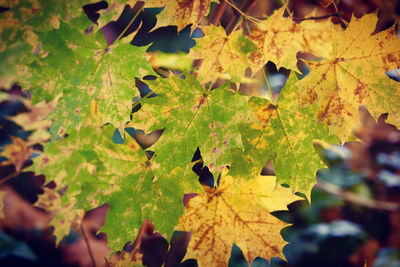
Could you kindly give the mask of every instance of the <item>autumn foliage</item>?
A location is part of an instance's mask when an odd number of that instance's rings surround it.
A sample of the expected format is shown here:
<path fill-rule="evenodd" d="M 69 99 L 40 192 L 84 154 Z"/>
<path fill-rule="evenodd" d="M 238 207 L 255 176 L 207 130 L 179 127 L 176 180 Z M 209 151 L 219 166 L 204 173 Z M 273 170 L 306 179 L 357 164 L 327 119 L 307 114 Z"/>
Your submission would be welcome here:
<path fill-rule="evenodd" d="M 400 163 L 400 40 L 397 36 L 400 4 L 369 4 L 362 1 L 308 1 L 290 1 L 173 0 L 90 1 L 0 0 L 0 137 L 0 264 L 46 266 L 378 266 L 395 266 L 400 263 L 399 213 Z"/>

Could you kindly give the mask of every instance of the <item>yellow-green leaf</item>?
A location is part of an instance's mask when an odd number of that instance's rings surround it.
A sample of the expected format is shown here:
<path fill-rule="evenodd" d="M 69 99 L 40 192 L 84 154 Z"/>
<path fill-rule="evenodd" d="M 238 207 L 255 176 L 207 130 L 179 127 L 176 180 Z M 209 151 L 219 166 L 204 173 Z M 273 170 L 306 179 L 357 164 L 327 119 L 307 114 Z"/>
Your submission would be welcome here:
<path fill-rule="evenodd" d="M 9 165 L 9 164 L 14 165 L 16 173 L 20 172 L 23 167 L 25 163 L 29 158 L 32 152 L 32 148 L 28 146 L 28 145 L 25 140 L 22 139 L 18 137 L 12 136 L 10 136 L 12 143 L 8 144 L 4 147 L 3 151 L 1 151 L 0 156 L 6 158 L 6 160 L 0 162 L 0 166 Z"/>
<path fill-rule="evenodd" d="M 260 69 L 269 61 L 274 62 L 278 68 L 283 67 L 288 69 L 297 70 L 297 60 L 296 56 L 298 52 L 307 52 L 315 54 L 317 56 L 324 56 L 326 52 L 329 48 L 328 44 L 332 37 L 333 24 L 328 20 L 322 22 L 310 21 L 305 21 L 299 24 L 292 20 L 292 14 L 288 17 L 283 17 L 285 10 L 285 6 L 273 12 L 275 13 L 265 20 L 256 24 L 255 28 L 250 31 L 249 39 L 256 44 L 259 50 L 251 53 L 250 57 L 251 61 L 251 67 L 254 75 Z"/>
<path fill-rule="evenodd" d="M 227 174 L 225 169 L 220 178 L 217 188 L 204 187 L 204 191 L 189 201 L 184 215 L 180 217 L 178 230 L 192 231 L 192 237 L 190 241 L 186 258 L 196 258 L 200 267 L 205 266 L 227 266 L 233 242 L 242 250 L 246 260 L 250 263 L 258 256 L 268 259 L 272 257 L 283 257 L 282 248 L 286 243 L 280 235 L 280 230 L 288 225 L 269 213 L 275 210 L 281 209 L 294 200 L 298 199 L 289 188 L 275 187 L 275 176 L 261 176 L 247 182 L 239 177 L 234 178 Z M 268 202 L 275 199 L 280 201 L 270 203 Z M 268 205 L 263 205 L 264 201 Z"/>
<path fill-rule="evenodd" d="M 237 83 L 241 82 L 245 75 L 245 71 L 251 62 L 248 58 L 251 52 L 257 49 L 255 45 L 250 40 L 243 36 L 241 31 L 236 31 L 227 36 L 223 27 L 210 25 L 209 26 L 200 27 L 204 33 L 204 37 L 196 41 L 196 46 L 189 51 L 188 58 L 202 59 L 201 65 L 198 71 L 198 80 L 203 83 L 210 81 L 214 82 L 218 78 L 225 74 L 229 75 L 226 77 Z"/>
<path fill-rule="evenodd" d="M 123 144 L 116 144 L 111 140 L 115 129 L 111 124 L 102 126 L 102 119 L 98 113 L 97 105 L 92 101 L 91 108 L 91 114 L 87 115 L 90 119 L 79 131 L 73 130 L 68 130 L 68 136 L 52 142 L 39 157 L 35 159 L 34 170 L 38 173 L 45 174 L 48 180 L 55 180 L 58 189 L 66 192 L 61 199 L 63 205 L 71 203 L 67 210 L 71 214 L 80 209 L 89 210 L 106 203 L 110 205 L 105 224 L 101 230 L 107 234 L 109 246 L 115 251 L 123 246 L 126 242 L 135 238 L 144 219 L 148 218 L 152 220 L 160 233 L 170 236 L 177 223 L 179 217 L 183 212 L 182 198 L 184 193 L 190 190 L 195 190 L 196 180 L 192 181 L 194 185 L 181 179 L 182 173 L 180 169 L 176 168 L 166 175 L 155 176 L 153 172 L 153 163 L 148 160 L 145 153 L 128 133 Z M 54 227 L 61 227 L 60 233 L 65 233 L 61 219 L 57 216 L 57 222 Z M 64 217 L 73 218 L 64 213 Z"/>
<path fill-rule="evenodd" d="M 313 145 L 313 139 L 323 139 L 334 143 L 337 141 L 335 137 L 328 137 L 328 129 L 314 118 L 316 109 L 316 105 L 305 108 L 298 108 L 296 104 L 297 94 L 294 84 L 297 80 L 296 74 L 292 73 L 281 92 L 277 104 L 266 99 L 255 97 L 250 98 L 249 105 L 260 122 L 242 125 L 240 129 L 243 138 L 244 152 L 237 150 L 232 165 L 232 172 L 236 175 L 248 172 L 253 176 L 259 174 L 262 168 L 269 159 L 274 167 L 278 183 L 282 183 L 289 184 L 292 189 L 296 191 L 300 191 L 308 194 L 315 183 L 315 172 L 324 165 L 323 164 L 314 150 Z"/>
<path fill-rule="evenodd" d="M 359 19 L 354 16 L 345 31 L 334 34 L 330 46 L 330 56 L 320 61 L 306 61 L 311 73 L 303 79 L 297 83 L 300 106 L 308 106 L 314 103 L 318 105 L 318 113 L 316 118 L 329 126 L 329 130 L 332 135 L 338 135 L 343 142 L 350 135 L 353 125 L 358 122 L 358 109 L 360 105 L 366 106 L 375 119 L 382 113 L 389 112 L 389 121 L 397 125 L 400 123 L 400 84 L 386 76 L 386 71 L 400 67 L 400 39 L 396 37 L 394 26 L 384 31 L 372 35 L 375 29 L 377 18 L 376 14 L 368 14 Z"/>
<path fill-rule="evenodd" d="M 170 25 L 176 25 L 178 28 L 178 32 L 180 31 L 188 25 L 192 23 L 192 31 L 196 28 L 199 23 L 201 19 L 209 13 L 210 7 L 211 2 L 219 2 L 215 0 L 173 0 L 175 1 L 167 0 L 162 0 L 164 9 L 161 13 L 157 15 L 157 23 L 155 27 L 156 28 L 162 27 Z M 150 0 L 149 2 L 154 6 L 159 5 L 160 0 Z"/>
<path fill-rule="evenodd" d="M 158 96 L 141 100 L 143 107 L 138 112 L 133 114 L 132 125 L 136 128 L 152 131 L 164 129 L 162 136 L 150 149 L 156 153 L 155 161 L 160 165 L 157 173 L 165 175 L 178 166 L 191 173 L 191 159 L 197 148 L 201 151 L 204 162 L 215 175 L 219 174 L 225 166 L 231 163 L 231 149 L 236 148 L 242 149 L 241 137 L 237 127 L 238 123 L 250 121 L 253 117 L 247 103 L 247 97 L 229 89 L 229 83 L 214 90 L 207 90 L 193 77 L 189 75 L 184 79 L 178 78 L 172 74 L 167 79 L 162 78 L 147 82 Z"/>

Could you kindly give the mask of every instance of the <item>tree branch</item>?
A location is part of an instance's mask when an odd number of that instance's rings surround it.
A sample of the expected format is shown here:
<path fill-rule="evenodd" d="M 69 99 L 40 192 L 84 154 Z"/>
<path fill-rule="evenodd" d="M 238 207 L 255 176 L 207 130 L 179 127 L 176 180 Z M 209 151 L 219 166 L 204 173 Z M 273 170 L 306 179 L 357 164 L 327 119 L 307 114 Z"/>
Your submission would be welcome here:
<path fill-rule="evenodd" d="M 317 188 L 329 194 L 344 200 L 353 204 L 376 210 L 382 210 L 391 212 L 392 211 L 400 211 L 400 205 L 396 203 L 392 202 L 377 200 L 370 199 L 363 197 L 351 192 L 344 191 L 339 187 L 333 184 L 329 183 L 319 180 L 316 185 Z"/>

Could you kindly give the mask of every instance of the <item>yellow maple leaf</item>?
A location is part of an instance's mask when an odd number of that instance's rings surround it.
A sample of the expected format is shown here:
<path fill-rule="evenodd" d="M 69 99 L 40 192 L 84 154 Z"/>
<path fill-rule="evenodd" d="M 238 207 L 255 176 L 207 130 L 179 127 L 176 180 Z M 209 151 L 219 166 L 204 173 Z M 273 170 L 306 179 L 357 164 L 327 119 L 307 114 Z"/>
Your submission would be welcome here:
<path fill-rule="evenodd" d="M 374 31 L 377 20 L 376 14 L 368 14 L 359 19 L 353 17 L 346 30 L 332 35 L 328 57 L 320 61 L 306 61 L 311 73 L 296 84 L 298 88 L 300 106 L 308 106 L 314 103 L 318 105 L 317 118 L 329 126 L 330 134 L 338 136 L 343 142 L 350 135 L 352 126 L 358 122 L 358 107 L 364 104 L 376 119 L 382 113 L 389 112 L 389 121 L 397 125 L 400 121 L 400 83 L 396 82 L 388 77 L 385 72 L 400 67 L 400 39 L 396 38 L 394 26 L 384 31 L 371 35 Z"/>
<path fill-rule="evenodd" d="M 180 31 L 188 25 L 192 23 L 192 31 L 196 28 L 202 18 L 208 14 L 210 9 L 211 2 L 219 2 L 215 0 L 176 0 L 172 1 L 164 0 L 163 1 L 157 0 L 150 0 L 145 2 L 150 2 L 146 6 L 147 8 L 150 3 L 154 7 L 160 5 L 160 2 L 163 2 L 164 9 L 161 13 L 157 15 L 157 23 L 155 27 L 156 28 L 162 27 L 170 25 L 175 25 L 178 27 L 178 31 Z"/>
<path fill-rule="evenodd" d="M 44 193 L 39 195 L 37 200 L 34 205 L 52 214 L 52 219 L 50 225 L 54 226 L 53 234 L 56 238 L 56 242 L 57 244 L 61 241 L 63 237 L 69 234 L 72 226 L 80 226 L 84 215 L 84 210 L 74 208 L 75 204 L 77 200 L 74 198 L 70 198 L 71 202 L 64 205 L 61 200 L 61 196 L 54 190 L 44 187 Z"/>
<path fill-rule="evenodd" d="M 43 143 L 47 142 L 50 138 L 50 133 L 49 135 L 48 130 L 53 121 L 49 120 L 45 119 L 50 112 L 54 110 L 59 100 L 60 96 L 57 96 L 51 101 L 47 103 L 44 100 L 32 106 L 31 101 L 27 99 L 20 98 L 19 100 L 24 103 L 25 107 L 30 111 L 24 112 L 8 118 L 10 120 L 22 127 L 26 131 L 30 131 L 32 132 L 27 141 L 28 145 L 33 145 L 37 143 Z"/>
<path fill-rule="evenodd" d="M 249 264 L 258 256 L 268 259 L 272 257 L 283 257 L 282 248 L 286 243 L 280 235 L 280 230 L 288 224 L 271 215 L 270 211 L 285 209 L 287 204 L 298 199 L 289 188 L 279 186 L 275 188 L 275 176 L 260 176 L 247 182 L 242 179 L 234 179 L 227 174 L 226 168 L 221 175 L 217 188 L 204 187 L 205 191 L 190 200 L 186 207 L 185 214 L 180 217 L 178 229 L 185 231 L 192 231 L 192 237 L 188 249 L 187 258 L 196 258 L 200 266 L 227 266 L 233 243 L 240 247 Z"/>
<path fill-rule="evenodd" d="M 197 59 L 202 59 L 202 63 L 198 71 L 198 79 L 203 83 L 210 81 L 214 82 L 218 78 L 224 74 L 228 74 L 230 79 L 234 82 L 241 82 L 245 74 L 245 70 L 250 63 L 248 57 L 251 51 L 255 51 L 257 49 L 253 43 L 242 35 L 241 31 L 237 31 L 227 36 L 223 26 L 208 26 L 200 27 L 204 33 L 204 37 L 196 41 L 196 47 L 192 48 L 187 57 Z"/>
<path fill-rule="evenodd" d="M 329 52 L 329 41 L 332 39 L 333 25 L 329 20 L 321 21 L 316 21 L 306 20 L 299 24 L 292 20 L 292 15 L 288 17 L 283 17 L 285 10 L 285 6 L 274 12 L 267 20 L 257 23 L 255 28 L 251 30 L 249 37 L 250 40 L 255 43 L 259 50 L 250 54 L 251 66 L 253 75 L 269 61 L 276 63 L 278 69 L 282 67 L 289 69 L 297 70 L 297 60 L 296 56 L 298 52 L 306 52 L 311 53 L 317 56 L 324 57 L 328 49 Z"/>
<path fill-rule="evenodd" d="M 5 146 L 3 151 L 0 154 L 0 156 L 4 157 L 7 159 L 0 163 L 0 166 L 8 165 L 10 164 L 15 166 L 15 170 L 18 174 L 23 167 L 25 163 L 29 158 L 32 152 L 32 148 L 28 146 L 28 145 L 25 140 L 22 139 L 18 137 L 12 136 L 10 136 L 12 141 L 12 143 Z"/>

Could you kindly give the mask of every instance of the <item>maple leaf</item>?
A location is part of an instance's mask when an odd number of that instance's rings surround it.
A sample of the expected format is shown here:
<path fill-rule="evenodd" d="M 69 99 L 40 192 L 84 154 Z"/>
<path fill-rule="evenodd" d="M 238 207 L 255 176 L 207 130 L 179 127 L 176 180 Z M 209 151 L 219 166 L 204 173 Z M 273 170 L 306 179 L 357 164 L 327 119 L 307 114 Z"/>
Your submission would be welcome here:
<path fill-rule="evenodd" d="M 82 266 L 108 266 L 108 261 L 111 251 L 107 244 L 107 238 L 102 238 L 97 234 L 102 225 L 104 225 L 109 207 L 108 205 L 102 205 L 102 206 L 86 211 L 81 223 L 80 228 L 74 228 L 76 240 L 72 244 L 68 244 L 68 242 L 64 242 L 60 247 L 64 264 Z"/>
<path fill-rule="evenodd" d="M 269 212 L 279 209 L 285 209 L 287 204 L 294 200 L 298 199 L 289 188 L 279 186 L 275 188 L 275 180 L 273 176 L 261 176 L 247 182 L 238 177 L 234 178 L 227 174 L 226 168 L 219 179 L 219 185 L 215 188 L 204 187 L 204 191 L 190 200 L 185 209 L 185 214 L 180 217 L 178 229 L 192 232 L 192 237 L 188 249 L 187 258 L 196 258 L 200 266 L 227 266 L 233 242 L 240 247 L 246 259 L 250 263 L 258 256 L 268 259 L 272 257 L 283 257 L 282 248 L 286 243 L 280 235 L 280 229 L 289 225 L 273 216 Z M 262 198 L 266 199 L 267 206 L 263 206 Z M 268 202 L 275 199 L 281 201 Z"/>
<path fill-rule="evenodd" d="M 237 83 L 241 82 L 244 77 L 246 68 L 250 63 L 248 57 L 251 52 L 257 50 L 257 48 L 252 42 L 242 35 L 241 31 L 236 31 L 227 37 L 224 27 L 211 25 L 200 27 L 204 33 L 204 37 L 196 41 L 196 46 L 190 50 L 190 53 L 186 56 L 190 58 L 202 59 L 202 63 L 198 71 L 198 79 L 203 83 L 210 81 L 214 82 L 217 78 L 226 73 L 232 81 Z"/>
<path fill-rule="evenodd" d="M 41 38 L 41 34 L 58 29 L 60 25 L 60 21 L 68 21 L 73 19 L 82 15 L 83 13 L 81 8 L 83 4 L 81 0 L 50 2 L 46 0 L 32 0 L 20 1 L 0 0 L 0 5 L 9 9 L 0 13 L 0 34 L 2 37 L 2 42 L 0 48 L 0 57 L 2 64 L 0 67 L 0 80 L 2 85 L 9 88 L 13 83 L 17 82 L 24 85 L 28 78 L 32 76 L 30 65 L 35 63 L 36 59 L 47 56 L 48 51 L 42 49 L 43 41 Z"/>
<path fill-rule="evenodd" d="M 137 0 L 114 0 L 110 1 L 106 9 L 102 9 L 97 12 L 100 16 L 97 21 L 98 28 L 100 28 L 112 21 L 116 21 L 121 16 L 124 9 L 127 4 L 130 8 L 134 8 L 139 2 L 141 6 L 137 6 L 140 8 L 159 8 L 165 6 L 165 0 L 141 0 L 143 1 Z"/>
<path fill-rule="evenodd" d="M 108 3 L 107 8 L 103 9 L 102 9 L 97 12 L 100 16 L 97 21 L 96 21 L 99 28 L 100 28 L 112 21 L 117 21 L 117 20 L 121 15 L 126 5 L 129 5 L 131 9 L 132 8 L 140 1 L 137 0 L 119 0 L 115 1 L 108 1 Z"/>
<path fill-rule="evenodd" d="M 266 161 L 270 160 L 274 167 L 278 183 L 284 183 L 289 185 L 294 190 L 299 190 L 308 194 L 315 182 L 315 171 L 324 166 L 313 148 L 313 139 L 323 139 L 335 143 L 336 137 L 328 137 L 328 131 L 324 125 L 315 120 L 313 111 L 317 108 L 315 105 L 300 109 L 296 106 L 296 88 L 292 85 L 298 80 L 293 71 L 281 92 L 277 103 L 258 97 L 252 97 L 249 101 L 249 105 L 260 122 L 248 124 L 243 124 L 240 129 L 242 136 L 245 152 L 237 151 L 232 164 L 232 173 L 235 175 L 241 174 L 246 170 L 251 176 L 259 174 Z"/>
<path fill-rule="evenodd" d="M 6 160 L 2 161 L 0 164 L 0 166 L 8 165 L 10 164 L 14 166 L 15 166 L 15 170 L 17 173 L 20 172 L 23 167 L 25 163 L 29 158 L 32 152 L 32 148 L 28 146 L 28 145 L 25 140 L 22 139 L 18 137 L 12 136 L 10 136 L 12 143 L 8 144 L 4 147 L 3 151 L 1 151 L 0 156 L 6 158 Z"/>
<path fill-rule="evenodd" d="M 63 131 L 71 127 L 79 127 L 85 120 L 85 116 L 90 100 L 97 99 L 100 112 L 104 114 L 103 123 L 109 122 L 115 125 L 123 135 L 124 124 L 129 121 L 132 105 L 132 100 L 135 94 L 134 85 L 134 78 L 153 73 L 151 66 L 145 55 L 146 47 L 135 47 L 126 42 L 119 41 L 108 48 L 102 36 L 98 39 L 96 38 L 101 32 L 87 36 L 75 26 L 82 28 L 83 21 L 75 23 L 61 23 L 60 30 L 47 36 L 50 46 L 50 53 L 40 64 L 40 73 L 35 73 L 37 78 L 46 81 L 52 78 L 48 85 L 44 86 L 46 90 L 34 91 L 34 95 L 38 97 L 56 93 L 63 92 L 63 97 L 51 117 L 54 121 L 51 130 L 52 135 L 62 135 Z M 63 59 L 63 55 L 68 55 L 68 59 L 54 68 L 53 60 Z M 60 38 L 61 44 L 55 41 L 55 35 Z M 54 78 L 56 72 L 58 77 Z"/>
<path fill-rule="evenodd" d="M 56 238 L 57 246 L 63 237 L 69 235 L 70 231 L 73 226 L 80 226 L 84 213 L 83 209 L 75 209 L 74 206 L 76 205 L 77 199 L 72 199 L 72 202 L 66 203 L 62 203 L 61 196 L 55 191 L 51 189 L 47 188 L 43 188 L 44 193 L 39 195 L 37 200 L 35 206 L 43 209 L 53 215 L 49 224 L 54 226 L 53 234 Z"/>
<path fill-rule="evenodd" d="M 132 100 L 135 94 L 134 78 L 149 74 L 154 74 L 145 54 L 147 47 L 136 47 L 129 44 L 127 40 L 120 40 L 110 46 L 107 45 L 100 29 L 91 23 L 82 9 L 82 1 L 68 1 L 68 4 L 60 2 L 51 5 L 39 0 L 31 9 L 40 11 L 27 13 L 26 9 L 12 6 L 12 10 L 6 12 L 18 26 L 15 35 L 19 36 L 27 28 L 35 37 L 35 44 L 29 47 L 35 47 L 35 53 L 23 51 L 31 58 L 27 61 L 14 62 L 29 73 L 28 79 L 20 80 L 23 86 L 32 92 L 32 101 L 35 103 L 43 100 L 50 101 L 56 96 L 62 95 L 58 105 L 50 117 L 53 121 L 50 131 L 53 138 L 64 133 L 67 128 L 79 128 L 84 122 L 91 99 L 97 99 L 100 111 L 105 114 L 104 123 L 108 122 L 113 124 L 123 133 L 124 124 L 130 119 Z M 26 36 L 18 38 L 10 38 L 10 46 L 30 41 Z M 8 44 L 3 51 L 6 55 L 14 50 L 8 51 Z M 43 19 L 43 16 L 49 16 L 53 19 Z M 7 32 L 12 30 L 8 29 L 2 30 Z M 46 22 L 50 25 L 41 25 Z M 14 24 L 11 29 L 17 28 Z"/>
<path fill-rule="evenodd" d="M 100 126 L 102 120 L 94 102 L 91 106 L 90 120 L 79 131 L 69 130 L 68 137 L 52 142 L 36 160 L 34 165 L 36 172 L 45 174 L 48 179 L 54 179 L 59 189 L 68 190 L 62 197 L 63 204 L 72 203 L 77 199 L 74 209 L 83 209 L 87 210 L 105 203 L 110 205 L 106 222 L 101 231 L 107 233 L 110 247 L 114 251 L 121 248 L 126 242 L 136 236 L 141 224 L 145 218 L 149 218 L 156 224 L 159 231 L 164 234 L 170 235 L 177 222 L 179 215 L 184 212 L 181 203 L 184 190 L 192 190 L 197 187 L 179 179 L 180 173 L 178 169 L 173 169 L 168 176 L 154 176 L 152 169 L 152 164 L 147 158 L 144 152 L 131 136 L 127 135 L 124 144 L 114 144 L 112 138 L 115 128 L 111 125 Z M 55 229 L 61 225 L 54 225 Z"/>
<path fill-rule="evenodd" d="M 188 25 L 192 23 L 192 31 L 196 28 L 199 23 L 201 19 L 209 13 L 210 7 L 211 2 L 219 2 L 216 0 L 177 0 L 173 1 L 163 0 L 150 0 L 145 2 L 153 5 L 148 7 L 164 6 L 164 10 L 159 14 L 157 16 L 157 23 L 155 27 L 156 28 L 162 27 L 170 25 L 176 25 L 178 32 L 180 31 Z"/>
<path fill-rule="evenodd" d="M 177 53 L 167 53 L 161 52 L 157 51 L 159 52 L 150 52 L 146 53 L 150 56 L 150 61 L 152 65 L 153 68 L 156 69 L 162 68 L 170 70 L 178 70 L 187 73 L 191 71 L 192 69 L 193 63 L 193 59 L 187 58 L 186 56 L 187 54 L 183 52 Z"/>
<path fill-rule="evenodd" d="M 32 16 L 26 15 L 38 11 L 42 13 L 49 9 L 40 10 L 40 3 L 36 1 L 23 1 L 23 2 L 0 0 L 0 6 L 9 8 L 10 9 L 0 13 L 0 35 L 2 36 L 0 48 L 0 59 L 2 63 L 0 67 L 0 82 L 2 86 L 9 88 L 15 83 L 27 75 L 25 66 L 33 62 L 36 56 L 35 54 L 35 50 L 39 43 L 37 35 L 32 31 L 32 27 L 29 26 L 33 24 Z M 52 16 L 43 16 L 44 28 L 47 29 L 54 24 L 50 23 Z"/>
<path fill-rule="evenodd" d="M 190 240 L 191 233 L 187 232 L 175 232 L 169 243 L 160 233 L 154 231 L 154 225 L 147 219 L 143 222 L 135 241 L 129 247 L 124 249 L 121 253 L 114 254 L 109 266 L 114 267 L 137 266 L 178 266 L 186 253 L 186 249 Z"/>
<path fill-rule="evenodd" d="M 193 76 L 187 76 L 184 80 L 171 75 L 166 80 L 162 78 L 147 82 L 149 86 L 155 90 L 156 97 L 141 100 L 143 106 L 139 112 L 133 114 L 132 123 L 135 127 L 149 131 L 164 129 L 162 136 L 150 149 L 156 153 L 155 160 L 161 167 L 156 171 L 165 175 L 178 166 L 185 170 L 190 171 L 191 164 L 189 160 L 199 146 L 204 162 L 214 174 L 221 172 L 226 165 L 230 164 L 231 159 L 230 150 L 235 147 L 242 148 L 241 138 L 236 123 L 250 121 L 253 117 L 247 103 L 247 97 L 240 95 L 236 92 L 229 89 L 229 83 L 214 90 L 206 90 Z"/>
<path fill-rule="evenodd" d="M 318 56 L 324 56 L 329 47 L 329 41 L 331 40 L 333 32 L 333 24 L 328 20 L 321 22 L 309 21 L 305 21 L 299 24 L 292 20 L 292 14 L 288 17 L 283 17 L 285 11 L 285 7 L 281 7 L 265 20 L 256 24 L 255 28 L 251 30 L 251 34 L 247 37 L 257 46 L 259 50 L 251 53 L 250 58 L 251 62 L 250 66 L 254 75 L 260 69 L 269 61 L 274 62 L 278 68 L 283 67 L 289 69 L 298 70 L 297 65 L 297 60 L 296 56 L 298 52 L 310 52 Z"/>
<path fill-rule="evenodd" d="M 58 103 L 59 97 L 56 97 L 51 101 L 46 104 L 44 100 L 34 105 L 32 105 L 30 100 L 22 98 L 18 98 L 24 105 L 28 110 L 27 112 L 20 113 L 7 119 L 14 122 L 20 126 L 26 131 L 33 132 L 29 136 L 27 142 L 28 145 L 33 145 L 39 143 L 41 144 L 44 143 L 50 139 L 50 135 L 48 131 L 52 122 L 51 120 L 45 120 L 49 113 L 53 111 Z"/>
<path fill-rule="evenodd" d="M 317 62 L 310 61 L 306 62 L 311 71 L 309 75 L 297 83 L 299 94 L 299 104 L 305 106 L 316 103 L 318 107 L 317 118 L 329 126 L 330 134 L 339 136 L 342 141 L 349 136 L 352 126 L 357 123 L 357 110 L 360 105 L 365 105 L 375 118 L 379 116 L 379 114 L 389 112 L 391 123 L 399 124 L 400 114 L 399 104 L 400 98 L 399 83 L 392 80 L 385 74 L 386 71 L 400 67 L 400 40 L 396 36 L 394 26 L 384 31 L 371 35 L 374 31 L 377 20 L 376 14 L 368 14 L 359 19 L 354 16 L 345 31 L 332 35 L 330 53 L 329 57 Z"/>

